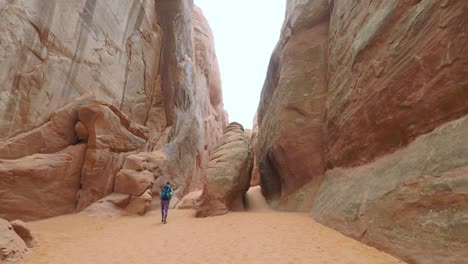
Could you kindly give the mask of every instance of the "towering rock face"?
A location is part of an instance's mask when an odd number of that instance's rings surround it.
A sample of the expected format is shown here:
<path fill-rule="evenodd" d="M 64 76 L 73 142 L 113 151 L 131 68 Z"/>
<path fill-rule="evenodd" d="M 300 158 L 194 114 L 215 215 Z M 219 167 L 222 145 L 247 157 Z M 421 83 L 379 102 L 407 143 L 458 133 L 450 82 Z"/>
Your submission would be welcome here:
<path fill-rule="evenodd" d="M 185 0 L 159 0 L 156 5 L 162 27 L 165 33 L 163 46 L 165 51 L 161 62 L 164 67 L 161 72 L 161 76 L 166 103 L 166 116 L 169 125 L 173 126 L 165 149 L 170 161 L 169 166 L 176 178 L 171 179 L 175 184 L 182 187 L 175 192 L 184 194 L 202 188 L 202 180 L 211 151 L 223 132 L 223 128 L 227 123 L 226 113 L 223 109 L 221 87 L 218 64 L 215 56 L 212 33 L 200 10 L 193 7 L 193 1 Z"/>
<path fill-rule="evenodd" d="M 283 28 L 282 37 L 275 49 L 272 56 L 258 109 L 258 119 L 259 133 L 257 137 L 258 160 L 263 191 L 268 199 L 275 200 L 291 193 L 309 181 L 313 181 L 319 184 L 324 171 L 322 127 L 322 117 L 324 110 L 326 90 L 328 21 L 329 14 L 327 0 L 318 1 L 289 1 L 287 7 L 286 21 Z M 303 161 L 307 156 L 307 162 Z"/>
<path fill-rule="evenodd" d="M 467 171 L 468 161 L 467 131 L 468 98 L 467 73 L 468 54 L 466 50 L 468 21 L 464 15 L 468 9 L 468 3 L 464 1 L 373 1 L 369 0 L 349 1 L 335 1 L 289 0 L 280 40 L 272 56 L 258 111 L 257 157 L 260 169 L 262 190 L 273 205 L 280 209 L 311 211 L 315 219 L 361 241 L 378 247 L 411 262 L 422 263 L 462 263 L 467 256 L 468 248 L 466 215 L 468 211 Z"/>
<path fill-rule="evenodd" d="M 0 83 L 0 175 L 0 217 L 7 219 L 17 218 L 29 220 L 82 210 L 92 203 L 115 191 L 114 179 L 121 169 L 129 175 L 145 174 L 147 189 L 158 189 L 158 185 L 169 179 L 175 183 L 176 195 L 180 196 L 191 191 L 202 188 L 201 180 L 210 153 L 219 138 L 227 121 L 223 108 L 220 77 L 210 29 L 200 10 L 194 7 L 192 0 L 97 1 L 93 0 L 71 1 L 0 1 Z M 42 210 L 30 210 L 38 205 L 45 206 Z M 154 182 L 149 179 L 149 173 L 153 176 Z M 54 192 L 47 191 L 54 185 Z M 35 187 L 29 186 L 34 181 Z"/>
<path fill-rule="evenodd" d="M 0 139 L 5 139 L 28 131 L 45 123 L 52 112 L 70 102 L 80 95 L 90 91 L 99 99 L 115 105 L 129 115 L 131 119 L 160 130 L 165 126 L 159 115 L 154 113 L 162 110 L 156 101 L 161 97 L 160 86 L 157 81 L 158 77 L 162 33 L 157 21 L 155 11 L 154 1 L 98 1 L 94 0 L 70 1 L 4 1 L 0 2 L 0 11 L 2 15 L 0 22 L 0 37 L 2 44 L 1 53 L 2 69 L 0 77 L 3 85 L 0 108 L 0 112 L 4 113 L 0 120 Z M 154 117 L 159 117 L 154 122 L 149 113 Z"/>
<path fill-rule="evenodd" d="M 212 216 L 224 214 L 230 211 L 239 211 L 244 209 L 244 195 L 249 188 L 253 163 L 253 153 L 250 142 L 250 139 L 244 131 L 243 127 L 237 123 L 231 123 L 225 130 L 225 132 L 215 149 L 212 158 L 208 164 L 208 168 L 206 174 L 206 182 L 203 191 L 201 202 L 197 209 L 196 216 L 201 217 Z"/>

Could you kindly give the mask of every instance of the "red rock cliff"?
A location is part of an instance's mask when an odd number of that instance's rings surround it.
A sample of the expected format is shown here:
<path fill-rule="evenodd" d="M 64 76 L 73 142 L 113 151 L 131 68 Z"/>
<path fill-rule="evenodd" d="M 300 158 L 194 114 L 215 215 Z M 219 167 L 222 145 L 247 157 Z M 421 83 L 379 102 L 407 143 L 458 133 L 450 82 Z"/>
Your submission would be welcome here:
<path fill-rule="evenodd" d="M 348 235 L 415 263 L 461 263 L 466 256 L 468 242 L 464 215 L 468 213 L 467 193 L 468 144 L 468 115 L 467 34 L 468 21 L 464 15 L 468 10 L 468 3 L 464 1 L 370 1 L 289 0 L 280 40 L 272 56 L 258 109 L 258 129 L 256 158 L 259 164 L 262 189 L 271 204 L 281 209 L 311 211 L 315 219 Z"/>
<path fill-rule="evenodd" d="M 114 178 L 123 167 L 128 176 L 154 175 L 150 185 L 154 190 L 165 180 L 172 180 L 179 196 L 193 190 L 202 188 L 201 178 L 204 173 L 209 154 L 222 134 L 227 121 L 223 107 L 220 77 L 210 29 L 200 10 L 190 0 L 126 1 L 0 1 L 0 83 L 0 217 L 7 219 L 37 219 L 81 210 L 97 200 L 114 192 Z"/>

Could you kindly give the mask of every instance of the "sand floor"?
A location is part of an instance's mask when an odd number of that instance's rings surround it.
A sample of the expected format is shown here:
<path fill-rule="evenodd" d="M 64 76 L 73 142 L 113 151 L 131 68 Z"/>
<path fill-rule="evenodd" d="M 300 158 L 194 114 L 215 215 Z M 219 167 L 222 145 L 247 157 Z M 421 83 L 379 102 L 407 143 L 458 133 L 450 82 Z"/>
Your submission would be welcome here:
<path fill-rule="evenodd" d="M 291 263 L 354 263 L 358 264 L 369 263 L 375 264 L 384 263 L 404 263 L 384 253 L 346 237 L 335 231 L 318 224 L 305 214 L 261 211 L 263 212 L 254 212 L 230 213 L 222 216 L 199 219 L 193 218 L 194 210 L 170 210 L 167 225 L 160 224 L 159 212 L 152 212 L 143 217 L 132 216 L 110 219 L 95 218 L 79 215 L 68 215 L 29 223 L 40 245 L 29 252 L 23 263 L 71 264 L 158 263 Z"/>

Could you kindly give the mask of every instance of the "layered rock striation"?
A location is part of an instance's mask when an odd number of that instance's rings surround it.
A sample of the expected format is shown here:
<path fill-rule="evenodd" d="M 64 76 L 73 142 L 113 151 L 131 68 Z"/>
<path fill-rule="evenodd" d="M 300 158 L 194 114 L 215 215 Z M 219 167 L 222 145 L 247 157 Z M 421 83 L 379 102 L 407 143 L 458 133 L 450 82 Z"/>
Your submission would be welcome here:
<path fill-rule="evenodd" d="M 116 202 L 121 208 L 138 213 L 144 212 L 149 208 L 152 196 L 168 179 L 173 182 L 177 198 L 202 188 L 202 180 L 210 154 L 228 121 L 223 107 L 220 76 L 211 31 L 202 13 L 191 0 L 125 1 L 54 1 L 0 1 L 0 83 L 0 191 L 0 217 L 10 220 L 16 219 L 31 220 L 79 211 L 108 196 L 124 198 Z"/>
<path fill-rule="evenodd" d="M 272 205 L 279 209 L 309 211 L 316 220 L 364 242 L 384 250 L 412 263 L 462 263 L 468 251 L 466 236 L 467 188 L 468 148 L 466 144 L 468 104 L 467 67 L 468 55 L 466 51 L 468 22 L 464 15 L 468 7 L 466 1 L 372 1 L 368 0 L 350 1 L 292 1 L 287 1 L 286 16 L 280 39 L 272 55 L 258 110 L 258 132 L 256 144 L 262 190 Z"/>
<path fill-rule="evenodd" d="M 215 149 L 210 161 L 209 160 L 206 176 L 206 182 L 204 186 L 200 204 L 197 208 L 196 217 L 204 217 L 224 214 L 230 211 L 239 211 L 244 210 L 244 195 L 250 187 L 250 183 L 253 164 L 253 153 L 250 142 L 250 138 L 245 134 L 243 127 L 239 124 L 234 122 L 229 124 Z"/>

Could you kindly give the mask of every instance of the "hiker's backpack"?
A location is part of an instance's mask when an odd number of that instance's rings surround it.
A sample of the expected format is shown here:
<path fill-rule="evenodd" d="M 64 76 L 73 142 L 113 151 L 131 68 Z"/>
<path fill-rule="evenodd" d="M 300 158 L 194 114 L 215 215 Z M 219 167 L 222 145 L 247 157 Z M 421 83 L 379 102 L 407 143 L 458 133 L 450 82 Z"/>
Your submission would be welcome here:
<path fill-rule="evenodd" d="M 171 193 L 172 191 L 170 186 L 166 185 L 164 185 L 161 192 L 161 199 L 164 200 L 170 200 L 171 198 Z"/>

